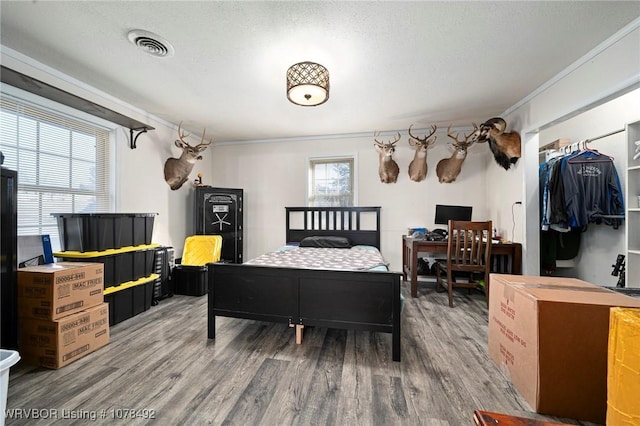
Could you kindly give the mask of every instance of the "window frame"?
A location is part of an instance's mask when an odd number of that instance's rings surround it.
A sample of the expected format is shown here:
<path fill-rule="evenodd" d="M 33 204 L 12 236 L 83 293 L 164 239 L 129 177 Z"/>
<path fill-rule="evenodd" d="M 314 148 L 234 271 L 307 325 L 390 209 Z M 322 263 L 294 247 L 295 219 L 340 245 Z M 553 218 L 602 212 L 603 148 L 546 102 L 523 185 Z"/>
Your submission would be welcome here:
<path fill-rule="evenodd" d="M 315 181 L 314 176 L 314 166 L 318 164 L 326 164 L 348 162 L 351 164 L 351 171 L 350 175 L 351 185 L 351 206 L 358 206 L 357 175 L 357 154 L 343 154 L 341 155 L 315 156 L 307 156 L 307 185 L 306 204 L 309 208 L 314 206 L 313 198 L 315 194 L 313 190 Z"/>

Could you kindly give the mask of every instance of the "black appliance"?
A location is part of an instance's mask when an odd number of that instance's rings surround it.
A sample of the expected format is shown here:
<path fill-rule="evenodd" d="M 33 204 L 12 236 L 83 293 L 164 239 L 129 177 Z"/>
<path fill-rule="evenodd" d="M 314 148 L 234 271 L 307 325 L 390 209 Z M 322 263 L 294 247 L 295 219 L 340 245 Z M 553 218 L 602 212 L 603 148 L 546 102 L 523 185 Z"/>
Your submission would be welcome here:
<path fill-rule="evenodd" d="M 194 220 L 195 226 L 195 235 L 221 235 L 223 239 L 220 261 L 228 263 L 243 263 L 243 189 L 219 188 L 208 186 L 197 186 L 195 192 L 195 216 Z"/>

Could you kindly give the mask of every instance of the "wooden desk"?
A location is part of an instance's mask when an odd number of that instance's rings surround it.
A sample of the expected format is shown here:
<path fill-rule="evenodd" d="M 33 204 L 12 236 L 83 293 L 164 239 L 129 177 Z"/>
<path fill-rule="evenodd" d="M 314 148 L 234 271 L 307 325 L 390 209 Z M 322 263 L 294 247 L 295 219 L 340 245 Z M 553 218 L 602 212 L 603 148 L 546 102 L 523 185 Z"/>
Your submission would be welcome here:
<path fill-rule="evenodd" d="M 436 241 L 418 240 L 404 235 L 402 244 L 403 260 L 403 279 L 406 280 L 409 276 L 411 284 L 411 297 L 417 297 L 417 262 L 419 253 L 447 254 L 447 241 Z M 492 243 L 491 270 L 492 272 L 518 275 L 522 273 L 522 245 L 518 243 Z"/>

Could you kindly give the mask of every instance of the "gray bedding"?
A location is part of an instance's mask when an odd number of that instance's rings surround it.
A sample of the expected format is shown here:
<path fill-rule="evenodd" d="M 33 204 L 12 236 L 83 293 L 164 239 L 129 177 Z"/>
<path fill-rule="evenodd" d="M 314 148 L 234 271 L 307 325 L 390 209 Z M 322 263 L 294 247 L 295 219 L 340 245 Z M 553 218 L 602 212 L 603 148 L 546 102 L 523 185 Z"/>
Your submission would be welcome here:
<path fill-rule="evenodd" d="M 295 268 L 337 270 L 388 270 L 388 264 L 376 248 L 367 246 L 356 246 L 349 249 L 327 248 L 290 247 L 261 255 L 245 263 L 248 264 L 265 266 Z"/>

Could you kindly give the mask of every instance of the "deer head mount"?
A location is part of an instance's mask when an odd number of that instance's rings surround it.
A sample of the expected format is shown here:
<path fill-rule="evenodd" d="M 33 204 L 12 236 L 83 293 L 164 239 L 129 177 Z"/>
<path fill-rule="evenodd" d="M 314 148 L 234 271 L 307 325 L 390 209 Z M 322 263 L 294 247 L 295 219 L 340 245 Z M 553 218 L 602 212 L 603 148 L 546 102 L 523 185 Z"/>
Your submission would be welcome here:
<path fill-rule="evenodd" d="M 447 136 L 454 140 L 452 144 L 454 151 L 451 157 L 439 161 L 436 167 L 436 172 L 440 183 L 450 183 L 455 181 L 461 170 L 463 163 L 466 158 L 468 148 L 474 143 L 479 131 L 478 127 L 474 122 L 473 124 L 474 129 L 469 135 L 465 135 L 462 141 L 458 140 L 458 133 L 455 135 L 451 135 L 450 124 L 447 130 Z"/>
<path fill-rule="evenodd" d="M 434 135 L 437 129 L 437 125 L 432 125 L 430 133 L 423 138 L 417 137 L 411 133 L 412 124 L 408 129 L 409 137 L 409 143 L 415 150 L 414 157 L 409 166 L 408 172 L 409 176 L 412 181 L 419 182 L 425 179 L 428 171 L 427 158 L 427 150 L 432 147 L 436 141 L 437 137 Z"/>
<path fill-rule="evenodd" d="M 175 140 L 175 145 L 183 150 L 180 158 L 169 158 L 165 161 L 164 170 L 165 181 L 168 183 L 172 190 L 177 190 L 189 179 L 189 175 L 196 161 L 203 158 L 199 155 L 214 141 L 211 138 L 208 143 L 204 143 L 206 128 L 203 133 L 201 143 L 194 146 L 189 145 L 184 139 L 188 135 L 181 131 L 181 122 L 178 129 L 179 140 Z"/>
<path fill-rule="evenodd" d="M 516 164 L 521 155 L 521 142 L 520 135 L 516 132 L 505 132 L 507 125 L 505 120 L 499 117 L 494 117 L 481 124 L 479 131 L 476 138 L 478 142 L 489 142 L 489 146 L 494 156 L 495 161 L 507 171 L 512 165 Z"/>
<path fill-rule="evenodd" d="M 397 180 L 399 172 L 399 166 L 392 157 L 395 151 L 395 144 L 400 140 L 401 136 L 399 131 L 394 141 L 385 143 L 378 140 L 379 133 L 374 132 L 374 139 L 375 143 L 374 145 L 379 154 L 379 176 L 382 183 L 395 183 Z"/>

